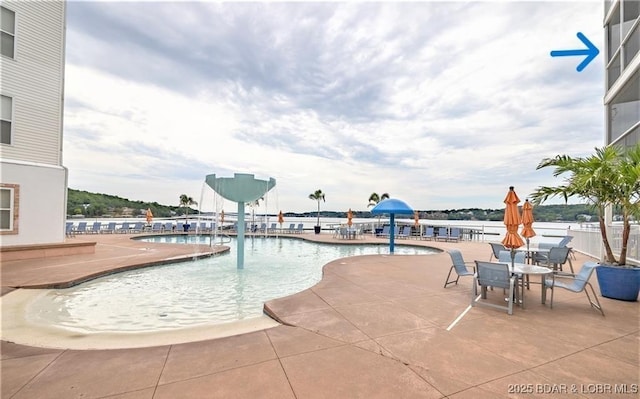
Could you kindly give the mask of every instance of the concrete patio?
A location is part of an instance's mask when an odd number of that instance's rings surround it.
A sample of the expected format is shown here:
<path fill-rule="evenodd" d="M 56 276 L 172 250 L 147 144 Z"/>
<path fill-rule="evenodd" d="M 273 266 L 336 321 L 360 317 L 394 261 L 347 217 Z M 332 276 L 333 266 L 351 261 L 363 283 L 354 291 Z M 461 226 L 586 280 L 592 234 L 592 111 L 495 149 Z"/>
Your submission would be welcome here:
<path fill-rule="evenodd" d="M 474 307 L 454 323 L 470 306 L 472 278 L 460 278 L 460 284 L 442 288 L 451 263 L 447 253 L 426 256 L 380 255 L 338 259 L 325 266 L 322 281 L 306 291 L 266 303 L 266 310 L 284 324 L 272 328 L 222 338 L 176 344 L 125 349 L 82 350 L 52 349 L 1 341 L 1 398 L 396 398 L 506 398 L 529 397 L 560 398 L 638 398 L 640 325 L 638 302 L 623 302 L 600 297 L 606 317 L 590 307 L 585 295 L 561 290 L 556 291 L 553 309 L 540 303 L 540 285 L 533 285 L 527 293 L 527 308 L 516 307 L 512 316 L 493 308 Z M 210 248 L 133 242 L 128 235 L 96 235 L 72 238 L 98 242 L 95 254 L 6 262 L 1 263 L 2 295 L 10 295 L 14 287 L 63 286 L 117 269 L 210 255 Z M 470 242 L 451 243 L 400 239 L 397 244 L 426 245 L 442 249 L 460 248 L 466 260 L 489 260 L 490 250 L 488 243 Z M 294 237 L 326 242 L 342 242 L 327 234 L 298 234 Z M 362 240 L 347 240 L 351 245 L 367 242 L 383 243 L 383 239 L 368 237 Z M 503 301 L 502 289 L 488 293 L 493 300 Z M 573 266 L 579 267 L 587 258 L 578 254 Z M 590 280 L 598 292 L 595 276 Z"/>

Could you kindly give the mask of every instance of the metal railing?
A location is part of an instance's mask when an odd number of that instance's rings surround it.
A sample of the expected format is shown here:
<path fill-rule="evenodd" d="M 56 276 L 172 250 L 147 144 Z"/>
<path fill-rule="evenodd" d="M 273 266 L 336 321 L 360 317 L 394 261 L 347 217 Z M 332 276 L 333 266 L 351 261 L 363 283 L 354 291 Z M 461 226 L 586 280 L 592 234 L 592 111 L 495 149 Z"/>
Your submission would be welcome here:
<path fill-rule="evenodd" d="M 574 237 L 570 244 L 575 250 L 599 259 L 603 259 L 604 251 L 600 230 L 598 226 L 590 226 L 586 228 L 567 230 L 567 234 Z M 640 265 L 640 225 L 632 225 L 629 239 L 627 245 L 627 264 L 633 264 Z M 615 224 L 607 226 L 607 235 L 614 255 L 619 256 L 622 243 L 622 225 Z"/>

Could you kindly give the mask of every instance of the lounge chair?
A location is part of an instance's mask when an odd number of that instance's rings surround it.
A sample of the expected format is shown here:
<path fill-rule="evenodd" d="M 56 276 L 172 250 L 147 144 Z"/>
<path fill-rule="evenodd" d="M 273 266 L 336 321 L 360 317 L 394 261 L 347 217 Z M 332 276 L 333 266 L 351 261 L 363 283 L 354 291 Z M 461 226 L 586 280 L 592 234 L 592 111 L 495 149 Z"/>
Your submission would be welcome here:
<path fill-rule="evenodd" d="M 84 234 L 87 232 L 86 227 L 87 226 L 87 222 L 79 222 L 77 227 L 74 231 L 78 234 Z"/>
<path fill-rule="evenodd" d="M 191 221 L 188 228 L 188 232 L 195 232 L 197 230 L 198 226 L 198 222 L 196 221 Z"/>
<path fill-rule="evenodd" d="M 513 304 L 517 299 L 517 290 L 515 286 L 516 277 L 511 275 L 508 265 L 503 263 L 495 263 L 480 261 L 475 261 L 476 265 L 476 272 L 474 276 L 471 305 L 481 305 L 506 310 L 510 316 L 513 312 Z M 496 287 L 508 290 L 507 306 L 498 305 L 497 302 L 481 301 L 487 299 L 487 287 Z M 478 284 L 481 288 L 481 293 L 478 297 Z"/>
<path fill-rule="evenodd" d="M 102 226 L 102 222 L 94 222 L 92 226 L 91 230 L 88 231 L 92 233 L 93 234 L 99 234 L 101 230 Z"/>
<path fill-rule="evenodd" d="M 269 233 L 273 234 L 277 232 L 277 223 L 271 223 L 270 228 L 269 226 L 268 233 Z"/>
<path fill-rule="evenodd" d="M 428 240 L 432 240 L 435 238 L 434 229 L 433 227 L 426 227 L 426 228 L 421 237 L 423 239 Z"/>
<path fill-rule="evenodd" d="M 299 223 L 296 228 L 295 232 L 300 234 L 304 232 L 304 228 L 303 223 Z"/>
<path fill-rule="evenodd" d="M 151 231 L 154 233 L 161 233 L 162 231 L 162 223 L 156 222 L 152 224 L 152 226 Z"/>
<path fill-rule="evenodd" d="M 461 253 L 459 249 L 450 249 L 448 252 L 450 256 L 452 261 L 452 265 L 445 281 L 444 288 L 451 284 L 455 283 L 457 285 L 460 276 L 474 276 L 475 271 L 475 267 L 472 266 L 473 271 L 467 270 L 467 264 L 471 265 L 471 263 L 465 262 Z M 451 274 L 454 269 L 457 275 L 456 280 L 450 280 Z"/>
<path fill-rule="evenodd" d="M 101 231 L 101 233 L 115 233 L 116 231 L 116 222 L 109 222 L 106 228 Z"/>
<path fill-rule="evenodd" d="M 291 223 L 288 228 L 287 233 L 294 233 L 295 231 L 295 223 Z"/>
<path fill-rule="evenodd" d="M 545 285 L 546 289 L 551 289 L 550 307 L 553 308 L 553 301 L 555 288 L 559 288 L 566 289 L 572 292 L 578 293 L 584 291 L 592 307 L 600 311 L 600 312 L 604 317 L 604 312 L 595 292 L 592 285 L 588 282 L 598 264 L 591 262 L 585 262 L 578 274 L 558 272 L 552 273 L 550 277 L 545 277 Z M 587 285 L 593 295 L 593 300 L 591 297 L 587 288 Z"/>
<path fill-rule="evenodd" d="M 390 226 L 388 225 L 384 225 L 381 232 L 376 235 L 379 237 L 388 237 L 390 233 Z"/>
<path fill-rule="evenodd" d="M 163 232 L 168 233 L 173 232 L 173 223 L 171 222 L 166 222 L 163 227 Z"/>
<path fill-rule="evenodd" d="M 117 232 L 122 233 L 129 233 L 130 230 L 130 226 L 128 222 L 123 222 L 121 228 L 118 229 Z"/>
<path fill-rule="evenodd" d="M 175 231 L 176 232 L 184 232 L 184 223 L 180 222 L 176 222 Z"/>
<path fill-rule="evenodd" d="M 398 238 L 407 239 L 411 236 L 411 226 L 403 226 L 402 230 L 400 231 L 399 232 L 397 236 Z"/>
<path fill-rule="evenodd" d="M 140 233 L 143 231 L 144 227 L 144 222 L 136 222 L 132 228 L 131 227 L 130 231 L 136 233 Z"/>
<path fill-rule="evenodd" d="M 442 240 L 447 241 L 448 239 L 448 235 L 447 228 L 445 227 L 439 227 L 437 231 L 436 241 Z"/>
<path fill-rule="evenodd" d="M 447 241 L 453 241 L 458 242 L 461 238 L 461 234 L 460 229 L 456 227 L 452 227 L 448 236 Z"/>
<path fill-rule="evenodd" d="M 66 237 L 75 237 L 75 231 L 73 222 L 66 222 L 65 231 Z"/>

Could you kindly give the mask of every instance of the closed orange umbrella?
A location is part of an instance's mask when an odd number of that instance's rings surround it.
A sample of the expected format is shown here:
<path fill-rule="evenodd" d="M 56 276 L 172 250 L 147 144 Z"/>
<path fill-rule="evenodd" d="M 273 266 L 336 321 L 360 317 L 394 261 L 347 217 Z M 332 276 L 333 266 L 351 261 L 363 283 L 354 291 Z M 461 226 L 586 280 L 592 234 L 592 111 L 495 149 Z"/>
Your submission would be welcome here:
<path fill-rule="evenodd" d="M 514 190 L 514 186 L 511 186 L 507 195 L 504 201 L 506 205 L 504 219 L 504 223 L 507 230 L 505 237 L 502 241 L 502 244 L 506 247 L 511 249 L 512 261 L 512 267 L 515 253 L 514 250 L 524 245 L 522 238 L 518 234 L 518 230 L 521 220 L 518 208 L 518 204 L 520 200 Z"/>
<path fill-rule="evenodd" d="M 521 235 L 525 238 L 528 244 L 530 238 L 535 236 L 536 234 L 532 227 L 534 221 L 533 216 L 533 207 L 527 199 L 523 205 L 522 210 L 522 221 L 523 227 L 521 231 Z"/>
<path fill-rule="evenodd" d="M 420 212 L 416 211 L 414 213 L 414 223 L 417 228 L 419 225 L 419 213 Z"/>
<path fill-rule="evenodd" d="M 353 210 L 349 209 L 347 215 L 347 224 L 350 228 L 352 225 L 352 220 L 353 216 L 352 211 Z"/>
<path fill-rule="evenodd" d="M 149 225 L 151 223 L 153 219 L 153 214 L 149 207 L 146 212 L 146 220 Z"/>
<path fill-rule="evenodd" d="M 224 216 L 224 210 L 222 210 L 220 214 L 220 221 L 222 226 L 224 223 L 225 214 Z"/>

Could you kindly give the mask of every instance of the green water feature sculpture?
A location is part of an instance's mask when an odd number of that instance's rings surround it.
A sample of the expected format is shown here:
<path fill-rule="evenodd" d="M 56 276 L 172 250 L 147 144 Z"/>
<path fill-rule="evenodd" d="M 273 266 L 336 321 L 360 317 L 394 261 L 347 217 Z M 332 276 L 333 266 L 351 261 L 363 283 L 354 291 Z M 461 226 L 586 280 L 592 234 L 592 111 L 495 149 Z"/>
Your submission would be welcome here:
<path fill-rule="evenodd" d="M 276 185 L 276 180 L 272 178 L 268 180 L 260 180 L 255 178 L 253 174 L 247 174 L 235 173 L 233 177 L 216 177 L 216 174 L 207 175 L 205 181 L 207 185 L 224 198 L 237 203 L 237 268 L 241 270 L 244 266 L 245 215 L 245 203 L 251 203 L 262 197 Z"/>

